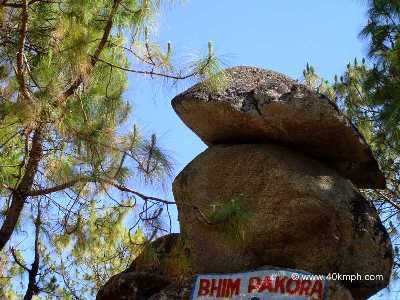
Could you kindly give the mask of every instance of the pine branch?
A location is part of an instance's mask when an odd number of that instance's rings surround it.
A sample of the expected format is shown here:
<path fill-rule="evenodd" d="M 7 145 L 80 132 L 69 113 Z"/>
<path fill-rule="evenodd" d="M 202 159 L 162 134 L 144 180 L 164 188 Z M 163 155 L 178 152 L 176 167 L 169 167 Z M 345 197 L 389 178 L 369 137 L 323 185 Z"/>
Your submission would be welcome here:
<path fill-rule="evenodd" d="M 160 202 L 164 204 L 171 205 L 175 205 L 175 202 L 170 201 L 162 199 L 156 197 L 148 196 L 136 191 L 129 188 L 125 186 L 118 184 L 117 182 L 106 179 L 102 179 L 102 181 L 113 186 L 119 190 L 124 192 L 128 192 L 133 194 L 141 198 L 142 200 L 147 201 L 151 200 L 152 201 Z"/>
<path fill-rule="evenodd" d="M 101 39 L 92 57 L 91 62 L 91 67 L 93 68 L 99 59 L 99 57 L 105 46 L 110 35 L 113 23 L 113 19 L 115 15 L 122 0 L 114 0 L 114 2 L 109 16 Z M 84 81 L 84 75 L 80 75 L 71 85 L 67 90 L 65 90 L 59 98 L 58 101 L 62 103 L 75 92 Z"/>
<path fill-rule="evenodd" d="M 38 190 L 31 190 L 26 194 L 33 197 L 38 196 L 42 196 L 50 194 L 56 192 L 62 191 L 68 188 L 72 187 L 78 183 L 91 182 L 96 183 L 96 182 L 108 184 L 114 187 L 123 192 L 127 192 L 139 197 L 145 201 L 154 201 L 169 205 L 176 203 L 174 202 L 155 197 L 145 195 L 130 188 L 120 184 L 115 181 L 116 180 L 105 178 L 96 178 L 88 176 L 83 176 L 74 179 L 70 181 L 50 188 Z"/>
<path fill-rule="evenodd" d="M 4 0 L 0 3 L 0 7 L 4 7 L 19 8 L 24 8 L 25 4 L 11 3 L 7 3 L 7 0 Z M 32 0 L 27 3 L 27 6 L 29 6 L 37 2 L 46 3 L 59 3 L 57 2 L 50 1 L 36 0 Z"/>
<path fill-rule="evenodd" d="M 7 140 L 1 144 L 0 145 L 0 149 L 4 148 L 7 144 L 19 134 L 21 133 L 18 131 L 16 131 L 16 132 L 12 134 L 9 138 L 5 139 Z"/>
<path fill-rule="evenodd" d="M 125 71 L 133 73 L 141 74 L 145 75 L 162 77 L 167 78 L 179 80 L 182 80 L 190 78 L 197 75 L 197 72 L 193 72 L 185 75 L 179 75 L 169 74 L 152 71 L 137 70 L 123 67 L 114 64 L 98 58 L 98 61 L 115 68 Z"/>
<path fill-rule="evenodd" d="M 76 185 L 77 183 L 82 182 L 90 182 L 89 178 L 83 177 L 79 177 L 68 182 L 49 188 L 38 190 L 31 190 L 28 194 L 29 196 L 34 197 L 46 195 L 53 193 L 62 191 L 68 188 L 70 188 Z"/>
<path fill-rule="evenodd" d="M 13 188 L 3 183 L 0 183 L 0 187 L 1 187 L 10 191 L 12 192 L 15 190 Z M 2 165 L 1 167 L 3 167 Z"/>
<path fill-rule="evenodd" d="M 15 262 L 19 266 L 23 269 L 28 272 L 30 271 L 18 258 L 15 252 L 15 249 L 13 248 L 11 248 L 10 251 L 12 255 Z"/>

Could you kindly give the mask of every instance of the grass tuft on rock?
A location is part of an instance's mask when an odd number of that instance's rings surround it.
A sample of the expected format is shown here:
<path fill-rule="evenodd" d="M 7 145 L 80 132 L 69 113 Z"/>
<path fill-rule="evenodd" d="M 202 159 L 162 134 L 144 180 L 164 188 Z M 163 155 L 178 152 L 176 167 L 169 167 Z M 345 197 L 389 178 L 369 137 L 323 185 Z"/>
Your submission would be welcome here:
<path fill-rule="evenodd" d="M 209 220 L 211 224 L 215 225 L 215 229 L 221 231 L 225 233 L 227 238 L 233 242 L 238 243 L 244 242 L 248 237 L 249 229 L 249 223 L 251 216 L 250 212 L 243 208 L 239 199 L 233 199 L 230 201 L 225 203 L 221 206 L 215 207 L 214 211 L 208 216 L 208 220 Z"/>

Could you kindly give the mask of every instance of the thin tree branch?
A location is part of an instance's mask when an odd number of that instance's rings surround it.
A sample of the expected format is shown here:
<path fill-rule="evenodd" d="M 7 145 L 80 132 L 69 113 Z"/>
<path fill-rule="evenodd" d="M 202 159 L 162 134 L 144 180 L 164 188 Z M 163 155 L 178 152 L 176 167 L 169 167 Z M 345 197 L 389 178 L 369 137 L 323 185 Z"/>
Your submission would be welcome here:
<path fill-rule="evenodd" d="M 39 289 L 37 284 L 36 277 L 38 274 L 40 259 L 40 251 L 39 247 L 40 239 L 39 235 L 40 235 L 41 218 L 41 214 L 40 201 L 38 204 L 38 211 L 37 216 L 34 223 L 35 227 L 35 231 L 34 252 L 34 260 L 31 266 L 31 268 L 28 272 L 28 285 L 24 298 L 24 300 L 31 300 L 33 296 L 38 294 L 39 293 Z"/>
<path fill-rule="evenodd" d="M 15 252 L 15 249 L 13 248 L 11 248 L 10 251 L 12 255 L 14 260 L 17 264 L 19 266 L 23 269 L 28 272 L 30 271 L 18 258 Z"/>
<path fill-rule="evenodd" d="M 120 184 L 115 181 L 116 180 L 105 178 L 96 178 L 88 176 L 81 176 L 70 181 L 50 188 L 38 190 L 32 190 L 26 193 L 29 196 L 41 196 L 56 192 L 62 191 L 73 186 L 78 183 L 83 182 L 94 182 L 92 183 L 98 182 L 108 184 L 116 188 L 121 191 L 130 193 L 141 198 L 142 200 L 147 201 L 155 201 L 160 203 L 173 205 L 176 202 L 166 200 L 159 198 L 145 195 L 130 188 Z"/>
<path fill-rule="evenodd" d="M 187 79 L 196 75 L 196 71 L 185 75 L 180 75 L 168 74 L 152 71 L 137 70 L 123 67 L 114 64 L 98 58 L 98 61 L 110 66 L 125 71 L 140 74 L 152 76 L 155 76 L 167 78 L 179 80 L 182 80 Z"/>
<path fill-rule="evenodd" d="M 400 205 L 395 202 L 389 197 L 381 192 L 377 190 L 375 192 L 380 195 L 380 196 L 384 198 L 384 201 L 388 203 L 393 207 L 399 212 L 400 212 Z"/>
<path fill-rule="evenodd" d="M 16 66 L 16 78 L 18 82 L 20 90 L 21 95 L 27 100 L 31 100 L 31 97 L 28 91 L 25 80 L 24 67 L 24 49 L 27 30 L 28 17 L 28 13 L 27 9 L 28 7 L 27 0 L 22 0 L 22 9 L 20 19 L 21 17 L 19 28 L 18 48 Z"/>
<path fill-rule="evenodd" d="M 147 201 L 151 200 L 153 201 L 160 202 L 164 204 L 171 205 L 175 205 L 175 202 L 170 201 L 158 198 L 157 197 L 147 196 L 141 193 L 131 189 L 125 186 L 121 185 L 114 181 L 107 179 L 102 179 L 100 180 L 104 182 L 113 186 L 119 190 L 124 192 L 128 192 L 133 194 L 141 198 L 142 200 Z"/>
<path fill-rule="evenodd" d="M 34 197 L 38 196 L 41 196 L 57 192 L 62 191 L 68 188 L 72 187 L 77 184 L 77 183 L 86 181 L 90 181 L 89 178 L 83 177 L 79 177 L 77 178 L 65 183 L 49 188 L 37 190 L 32 190 L 27 193 L 29 197 L 30 196 Z"/>

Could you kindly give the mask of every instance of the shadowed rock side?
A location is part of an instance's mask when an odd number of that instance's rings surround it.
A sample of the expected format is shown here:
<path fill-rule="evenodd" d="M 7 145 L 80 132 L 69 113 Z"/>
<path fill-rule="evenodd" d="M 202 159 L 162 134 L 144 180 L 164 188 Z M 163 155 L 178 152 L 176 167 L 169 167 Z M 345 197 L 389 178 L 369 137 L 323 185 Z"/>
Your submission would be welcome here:
<path fill-rule="evenodd" d="M 139 271 L 154 272 L 165 277 L 169 278 L 169 280 L 178 282 L 183 281 L 195 275 L 193 271 L 191 263 L 190 250 L 186 242 L 181 236 L 180 234 L 175 233 L 169 234 L 159 238 L 147 246 L 139 257 L 135 259 L 128 270 L 133 271 Z"/>
<path fill-rule="evenodd" d="M 230 78 L 229 85 L 224 91 L 213 93 L 208 93 L 201 83 L 194 86 L 176 97 L 172 101 L 173 108 L 186 125 L 190 128 L 208 145 L 222 144 L 255 143 L 269 141 L 289 146 L 294 149 L 323 160 L 334 168 L 342 175 L 352 180 L 354 184 L 361 188 L 384 188 L 385 180 L 369 147 L 362 136 L 346 117 L 341 113 L 333 102 L 323 95 L 314 92 L 293 80 L 279 73 L 252 67 L 236 67 L 225 70 Z"/>
<path fill-rule="evenodd" d="M 183 299 L 181 298 L 174 298 L 175 296 L 190 295 L 191 282 L 193 274 L 189 274 L 187 269 L 178 269 L 183 263 L 177 263 L 177 258 L 187 262 L 188 253 L 181 252 L 185 251 L 184 244 L 179 234 L 170 234 L 162 237 L 149 244 L 138 257 L 134 260 L 129 268 L 123 272 L 112 277 L 99 291 L 96 298 L 98 300 L 117 300 L 172 299 Z M 167 295 L 172 293 L 171 298 L 159 298 L 160 295 Z"/>
<path fill-rule="evenodd" d="M 161 291 L 170 285 L 170 281 L 166 278 L 155 273 L 143 272 L 132 272 L 126 271 L 124 272 L 113 276 L 109 280 L 99 291 L 96 297 L 96 300 L 148 300 L 153 295 Z"/>
<path fill-rule="evenodd" d="M 182 233 L 186 236 L 192 257 L 193 270 L 198 273 L 246 271 L 263 265 L 275 265 L 296 269 L 301 269 L 318 274 L 326 274 L 334 272 L 344 274 L 383 274 L 384 281 L 370 281 L 344 282 L 357 299 L 364 299 L 388 285 L 393 261 L 391 243 L 374 207 L 362 197 L 350 182 L 322 163 L 284 147 L 271 144 L 243 144 L 241 145 L 220 145 L 211 147 L 197 157 L 178 175 L 173 184 L 173 190 L 178 209 Z M 240 213 L 249 214 L 240 228 L 236 242 L 228 232 L 233 229 L 228 217 L 222 222 L 212 224 L 212 217 L 219 208 L 223 208 L 233 200 L 240 205 Z"/>

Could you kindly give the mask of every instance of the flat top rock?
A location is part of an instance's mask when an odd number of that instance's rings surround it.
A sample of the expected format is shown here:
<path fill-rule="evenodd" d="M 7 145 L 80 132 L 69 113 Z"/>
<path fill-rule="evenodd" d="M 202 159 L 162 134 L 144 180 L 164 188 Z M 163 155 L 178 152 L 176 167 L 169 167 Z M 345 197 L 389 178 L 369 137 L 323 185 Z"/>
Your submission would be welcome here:
<path fill-rule="evenodd" d="M 282 74 L 273 71 L 250 67 L 241 66 L 225 70 L 227 84 L 218 92 L 205 88 L 204 83 L 199 83 L 175 97 L 172 101 L 173 108 L 186 125 L 190 128 L 208 145 L 275 142 L 289 147 L 324 161 L 343 176 L 351 180 L 360 188 L 385 188 L 385 179 L 366 141 L 349 119 L 341 112 L 333 101 Z"/>

